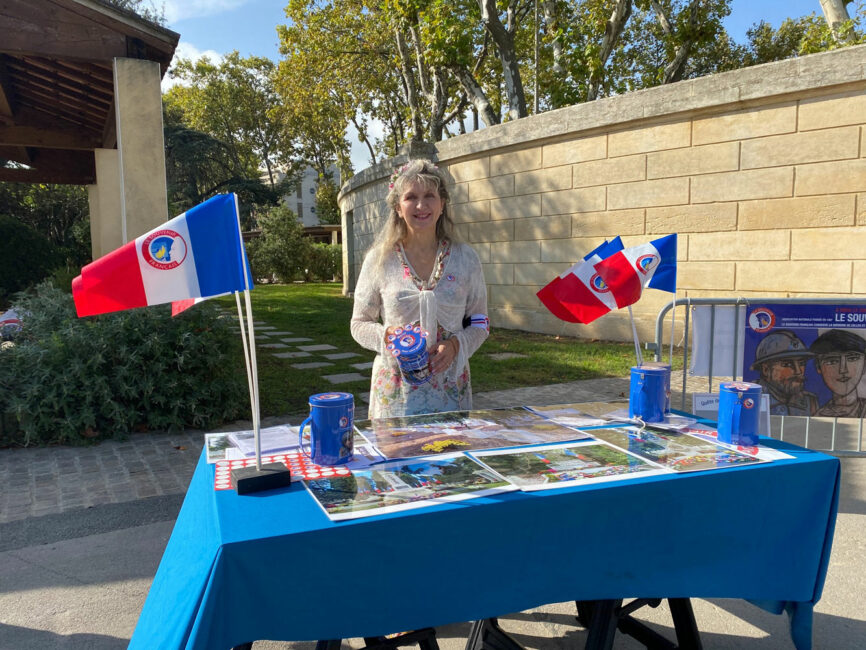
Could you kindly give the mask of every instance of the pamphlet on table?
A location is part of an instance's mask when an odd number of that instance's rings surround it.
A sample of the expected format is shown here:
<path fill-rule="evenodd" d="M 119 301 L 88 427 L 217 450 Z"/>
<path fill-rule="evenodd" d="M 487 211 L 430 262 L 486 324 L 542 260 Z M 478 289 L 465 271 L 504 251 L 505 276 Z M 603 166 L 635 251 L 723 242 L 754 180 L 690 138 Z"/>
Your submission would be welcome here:
<path fill-rule="evenodd" d="M 580 484 L 605 482 L 626 479 L 638 474 L 642 476 L 670 473 L 668 469 L 628 452 L 602 442 L 592 441 L 583 441 L 519 449 L 478 451 L 469 454 L 522 490 L 529 491 L 565 487 Z"/>
<path fill-rule="evenodd" d="M 575 428 L 597 426 L 606 424 L 609 420 L 607 418 L 594 416 L 584 412 L 575 404 L 562 404 L 564 405 L 542 406 L 530 406 L 524 407 L 563 426 Z"/>
<path fill-rule="evenodd" d="M 591 430 L 594 437 L 676 472 L 689 472 L 766 462 L 756 457 L 686 433 L 650 428 L 640 428 L 631 426 L 597 429 Z"/>
<path fill-rule="evenodd" d="M 514 408 L 452 412 L 360 421 L 355 423 L 356 429 L 361 433 L 388 459 L 407 458 L 454 451 L 466 451 L 566 441 L 588 438 L 587 434 L 558 424 L 524 408 Z"/>
<path fill-rule="evenodd" d="M 212 433 L 205 434 L 205 447 L 207 451 L 207 463 L 212 464 L 221 461 L 242 460 L 256 457 L 253 434 L 251 430 L 244 431 Z M 264 457 L 282 453 L 300 453 L 298 437 L 299 427 L 287 425 L 279 425 L 261 429 L 261 451 Z M 355 468 L 364 467 L 384 460 L 382 454 L 359 432 L 355 430 L 353 442 L 354 448 L 353 458 L 347 466 Z M 308 428 L 305 437 L 305 446 L 309 441 Z"/>
<path fill-rule="evenodd" d="M 335 521 L 395 512 L 518 489 L 501 477 L 461 452 L 430 457 L 384 463 L 362 470 L 353 470 L 350 476 L 337 476 L 303 481 L 306 487 L 329 518 Z"/>

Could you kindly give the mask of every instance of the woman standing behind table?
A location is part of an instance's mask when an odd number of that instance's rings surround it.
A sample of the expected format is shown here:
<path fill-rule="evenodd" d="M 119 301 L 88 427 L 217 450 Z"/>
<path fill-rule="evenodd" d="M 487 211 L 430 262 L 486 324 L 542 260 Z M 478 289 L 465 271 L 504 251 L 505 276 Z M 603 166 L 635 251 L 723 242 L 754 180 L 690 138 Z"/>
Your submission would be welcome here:
<path fill-rule="evenodd" d="M 478 256 L 470 246 L 455 241 L 452 221 L 447 209 L 448 194 L 442 173 L 428 160 L 412 160 L 394 173 L 386 200 L 389 210 L 387 222 L 365 259 L 355 289 L 351 334 L 359 344 L 377 353 L 372 370 L 369 417 L 375 418 L 472 409 L 472 396 L 468 359 L 488 336 L 486 287 Z M 418 386 L 407 383 L 402 376 L 397 362 L 386 349 L 388 333 L 410 323 L 429 333 L 427 342 L 433 376 L 428 382 Z"/>

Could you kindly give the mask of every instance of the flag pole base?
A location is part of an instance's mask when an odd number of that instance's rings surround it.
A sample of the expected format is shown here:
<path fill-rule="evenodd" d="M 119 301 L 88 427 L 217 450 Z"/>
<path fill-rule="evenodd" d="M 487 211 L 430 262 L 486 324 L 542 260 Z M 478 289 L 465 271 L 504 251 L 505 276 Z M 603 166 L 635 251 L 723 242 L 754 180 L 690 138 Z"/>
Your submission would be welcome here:
<path fill-rule="evenodd" d="M 261 471 L 254 466 L 238 468 L 231 471 L 231 481 L 232 485 L 239 495 L 247 494 L 290 486 L 291 482 L 291 474 L 288 468 L 282 463 L 269 463 L 261 465 Z"/>

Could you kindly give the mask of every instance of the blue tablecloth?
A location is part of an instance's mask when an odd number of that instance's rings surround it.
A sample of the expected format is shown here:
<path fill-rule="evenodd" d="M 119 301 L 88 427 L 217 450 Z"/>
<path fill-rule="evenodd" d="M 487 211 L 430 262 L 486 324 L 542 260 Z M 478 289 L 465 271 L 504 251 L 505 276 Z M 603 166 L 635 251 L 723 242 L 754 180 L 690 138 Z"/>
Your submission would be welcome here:
<path fill-rule="evenodd" d="M 776 612 L 790 612 L 792 636 L 798 648 L 810 647 L 813 604 L 819 601 L 828 564 L 837 507 L 840 466 L 837 458 L 765 438 L 761 441 L 795 457 L 761 465 L 527 493 L 518 492 L 351 521 L 332 523 L 301 485 L 248 496 L 213 489 L 213 469 L 202 456 L 132 638 L 130 648 L 152 649 L 193 648 L 216 650 L 259 639 L 302 640 L 360 637 L 502 615 L 554 602 L 642 597 L 707 597 L 748 599 Z"/>

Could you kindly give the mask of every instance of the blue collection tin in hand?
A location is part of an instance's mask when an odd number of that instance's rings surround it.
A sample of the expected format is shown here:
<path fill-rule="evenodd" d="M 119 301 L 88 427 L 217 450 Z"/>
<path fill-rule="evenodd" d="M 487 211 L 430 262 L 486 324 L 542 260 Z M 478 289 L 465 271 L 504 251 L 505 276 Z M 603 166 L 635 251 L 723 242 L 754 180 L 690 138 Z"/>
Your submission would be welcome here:
<path fill-rule="evenodd" d="M 337 465 L 346 463 L 353 458 L 353 446 L 354 432 L 353 427 L 354 403 L 352 394 L 340 392 L 314 394 L 309 400 L 311 414 L 301 425 L 299 432 L 299 442 L 302 452 L 311 458 L 312 462 L 318 465 Z M 305 428 L 310 427 L 310 453 L 305 449 L 303 437 Z"/>
<path fill-rule="evenodd" d="M 668 401 L 668 388 L 670 380 L 670 368 L 643 366 L 631 367 L 629 406 L 629 418 L 639 418 L 645 422 L 661 422 L 665 420 L 665 414 Z"/>
<path fill-rule="evenodd" d="M 741 446 L 753 446 L 758 444 L 759 419 L 762 388 L 759 384 L 744 382 L 722 382 L 719 387 L 718 440 L 724 443 Z"/>
<path fill-rule="evenodd" d="M 427 334 L 418 326 L 408 324 L 401 328 L 397 328 L 394 333 L 388 336 L 387 350 L 396 360 L 400 368 L 404 380 L 411 385 L 418 386 L 427 383 L 433 377 L 429 365 L 429 357 L 427 349 Z"/>

